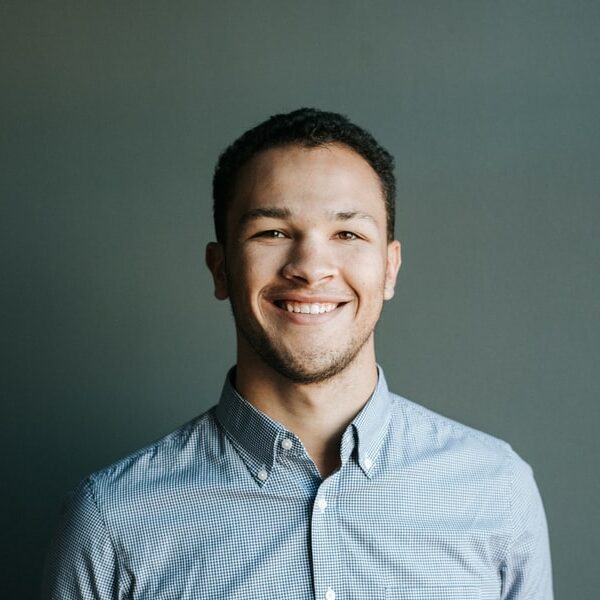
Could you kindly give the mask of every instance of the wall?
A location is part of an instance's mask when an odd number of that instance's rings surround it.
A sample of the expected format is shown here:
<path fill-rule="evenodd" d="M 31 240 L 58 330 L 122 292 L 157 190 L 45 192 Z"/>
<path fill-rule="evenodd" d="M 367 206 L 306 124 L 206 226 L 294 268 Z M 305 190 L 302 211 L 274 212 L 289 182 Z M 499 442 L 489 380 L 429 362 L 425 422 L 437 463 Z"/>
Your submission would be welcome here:
<path fill-rule="evenodd" d="M 387 305 L 378 334 L 379 357 L 393 390 L 438 411 L 509 441 L 534 468 L 550 524 L 557 598 L 597 598 L 599 539 L 598 345 L 600 136 L 599 3 L 576 1 L 380 1 L 280 2 L 4 2 L 0 10 L 1 193 L 3 498 L 2 503 L 3 597 L 35 598 L 44 553 L 64 494 L 88 473 L 153 440 L 215 403 L 225 371 L 234 359 L 234 336 L 227 304 L 215 301 L 203 260 L 204 244 L 212 238 L 210 180 L 218 153 L 243 130 L 274 113 L 308 105 L 339 111 L 371 130 L 398 158 L 398 226 L 404 257 L 396 298 Z"/>

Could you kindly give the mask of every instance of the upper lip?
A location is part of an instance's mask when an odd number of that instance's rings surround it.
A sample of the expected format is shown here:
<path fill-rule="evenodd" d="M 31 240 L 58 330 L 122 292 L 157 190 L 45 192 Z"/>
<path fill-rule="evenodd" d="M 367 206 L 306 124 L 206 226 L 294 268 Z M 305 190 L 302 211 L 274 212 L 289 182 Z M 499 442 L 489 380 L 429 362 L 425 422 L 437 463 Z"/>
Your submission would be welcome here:
<path fill-rule="evenodd" d="M 283 301 L 307 304 L 339 304 L 351 301 L 352 299 L 347 296 L 337 295 L 331 295 L 326 293 L 322 293 L 313 295 L 295 292 L 283 292 L 268 296 L 271 302 L 283 302 Z"/>

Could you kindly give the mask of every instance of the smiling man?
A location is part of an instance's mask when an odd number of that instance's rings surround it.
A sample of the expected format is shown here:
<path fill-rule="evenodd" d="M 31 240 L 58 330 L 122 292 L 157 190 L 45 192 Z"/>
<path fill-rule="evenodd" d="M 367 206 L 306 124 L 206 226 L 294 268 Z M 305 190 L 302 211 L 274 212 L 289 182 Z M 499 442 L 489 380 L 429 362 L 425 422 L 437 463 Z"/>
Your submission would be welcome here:
<path fill-rule="evenodd" d="M 542 504 L 530 469 L 506 443 L 441 416 L 390 392 L 375 357 L 374 332 L 384 301 L 392 298 L 400 261 L 400 243 L 394 239 L 394 179 L 392 158 L 369 134 L 338 114 L 305 109 L 273 117 L 244 134 L 221 155 L 214 177 L 214 212 L 217 241 L 208 245 L 206 255 L 217 298 L 230 301 L 237 331 L 237 361 L 226 380 L 217 406 L 156 443 L 84 479 L 68 503 L 45 571 L 45 598 L 222 599 L 282 598 L 335 600 L 381 598 L 416 600 L 551 600 L 552 590 L 548 537 Z"/>

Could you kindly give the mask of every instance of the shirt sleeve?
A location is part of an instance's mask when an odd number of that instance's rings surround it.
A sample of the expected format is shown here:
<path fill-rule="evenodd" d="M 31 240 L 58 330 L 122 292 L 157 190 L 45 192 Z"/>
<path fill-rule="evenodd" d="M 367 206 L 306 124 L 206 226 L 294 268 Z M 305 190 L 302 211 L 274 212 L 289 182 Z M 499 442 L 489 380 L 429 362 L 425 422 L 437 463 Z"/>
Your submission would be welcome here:
<path fill-rule="evenodd" d="M 530 466 L 515 455 L 514 479 L 512 489 L 511 506 L 513 529 L 513 535 L 506 552 L 503 568 L 503 587 L 502 600 L 553 600 L 551 562 L 547 523 L 541 498 Z"/>
<path fill-rule="evenodd" d="M 101 516 L 93 494 L 92 484 L 89 479 L 83 481 L 63 506 L 58 528 L 46 559 L 42 584 L 42 600 L 115 600 L 119 598 L 119 584 L 117 555 L 105 523 Z"/>

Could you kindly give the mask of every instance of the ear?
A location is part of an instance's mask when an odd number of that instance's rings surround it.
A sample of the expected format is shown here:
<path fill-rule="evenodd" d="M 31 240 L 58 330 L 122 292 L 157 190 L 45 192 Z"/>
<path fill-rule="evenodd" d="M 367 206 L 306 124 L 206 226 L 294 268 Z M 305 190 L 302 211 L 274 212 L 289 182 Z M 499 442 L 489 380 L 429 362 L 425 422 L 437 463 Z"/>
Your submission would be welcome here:
<path fill-rule="evenodd" d="M 223 245 L 217 242 L 211 242 L 206 246 L 205 260 L 207 267 L 212 273 L 214 284 L 214 294 L 217 299 L 222 300 L 227 299 L 229 295 L 228 291 L 226 270 L 225 265 L 225 255 Z"/>
<path fill-rule="evenodd" d="M 394 295 L 394 290 L 398 272 L 401 264 L 401 244 L 397 239 L 388 244 L 387 249 L 387 257 L 385 278 L 384 291 L 384 300 L 390 300 Z"/>

